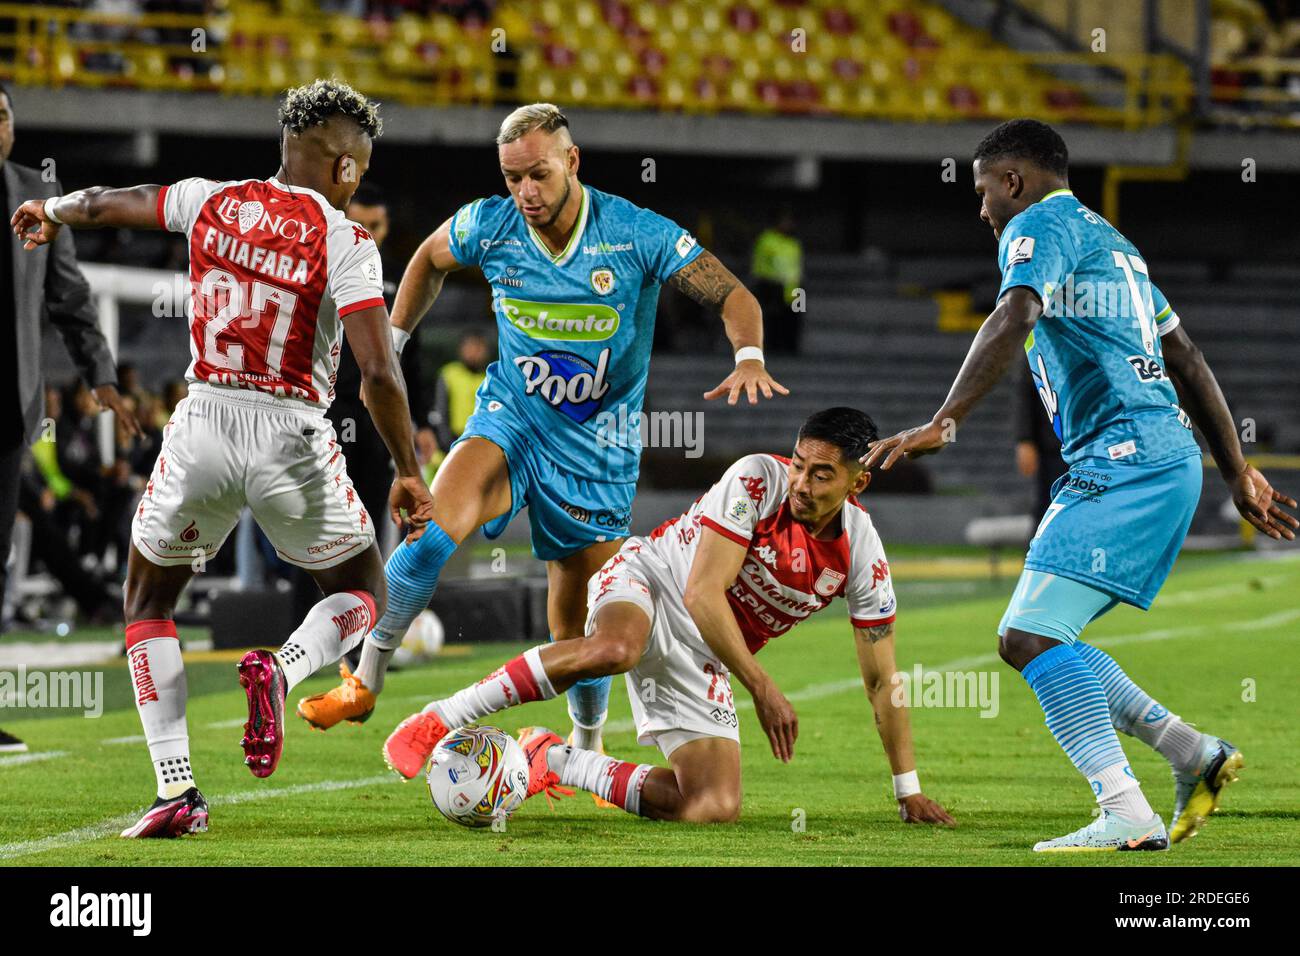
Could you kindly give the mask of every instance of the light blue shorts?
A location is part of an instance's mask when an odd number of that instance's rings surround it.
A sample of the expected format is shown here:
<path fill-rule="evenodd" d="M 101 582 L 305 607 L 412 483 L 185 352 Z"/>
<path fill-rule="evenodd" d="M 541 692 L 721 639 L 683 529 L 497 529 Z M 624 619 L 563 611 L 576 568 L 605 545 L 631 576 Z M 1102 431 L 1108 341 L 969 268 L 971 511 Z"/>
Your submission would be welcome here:
<path fill-rule="evenodd" d="M 482 526 L 483 534 L 490 539 L 498 538 L 521 509 L 528 508 L 533 553 L 539 560 L 559 560 L 596 543 L 620 539 L 628 535 L 636 482 L 602 482 L 589 480 L 560 470 L 529 436 L 531 426 L 516 418 L 506 405 L 493 411 L 477 408 L 456 444 L 474 436 L 487 439 L 502 449 L 507 461 L 511 486 L 511 510 Z"/>
<path fill-rule="evenodd" d="M 1111 610 L 1120 603 L 1118 599 L 1092 586 L 1050 573 L 1026 569 L 1022 574 L 1009 606 L 998 627 L 998 636 L 1003 636 L 1009 628 L 1048 637 L 1066 644 L 1075 643 L 1086 625 Z"/>
<path fill-rule="evenodd" d="M 1199 501 L 1203 467 L 1198 453 L 1167 462 L 1137 465 L 1093 459 L 1076 462 L 1054 487 L 1054 497 L 1027 552 L 1024 568 L 1070 579 L 1145 610 L 1150 607 L 1178 556 Z"/>

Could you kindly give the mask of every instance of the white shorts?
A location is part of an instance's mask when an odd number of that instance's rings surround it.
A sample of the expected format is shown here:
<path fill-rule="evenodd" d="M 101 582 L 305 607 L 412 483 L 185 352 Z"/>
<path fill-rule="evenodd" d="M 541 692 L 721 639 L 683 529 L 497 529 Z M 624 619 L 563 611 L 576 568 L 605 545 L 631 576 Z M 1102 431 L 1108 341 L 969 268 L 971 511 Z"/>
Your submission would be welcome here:
<path fill-rule="evenodd" d="M 589 581 L 586 634 L 593 633 L 597 611 L 609 604 L 623 601 L 640 607 L 652 621 L 649 639 L 644 655 L 625 676 L 639 743 L 658 746 L 666 757 L 682 744 L 705 736 L 739 741 L 738 721 L 727 667 L 708 651 L 686 609 L 677 588 L 666 582 L 667 567 L 657 568 L 655 559 L 642 553 L 641 539 L 629 538 L 620 551 Z"/>
<path fill-rule="evenodd" d="M 188 396 L 179 403 L 165 429 L 161 451 L 132 521 L 132 544 L 152 563 L 168 567 L 214 557 L 247 506 L 281 558 L 306 570 L 331 568 L 365 551 L 375 540 L 372 516 L 367 514 L 347 474 L 345 461 L 329 421 L 314 407 L 256 391 L 191 384 Z"/>

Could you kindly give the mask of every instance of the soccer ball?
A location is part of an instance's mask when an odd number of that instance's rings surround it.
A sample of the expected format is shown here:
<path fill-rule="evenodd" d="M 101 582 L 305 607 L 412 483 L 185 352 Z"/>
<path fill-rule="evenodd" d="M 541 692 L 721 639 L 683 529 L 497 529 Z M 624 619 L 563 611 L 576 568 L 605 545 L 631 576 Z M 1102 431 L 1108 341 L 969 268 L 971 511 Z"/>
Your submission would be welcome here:
<path fill-rule="evenodd" d="M 498 727 L 462 727 L 452 731 L 437 744 L 427 771 L 427 781 L 434 806 L 449 820 L 463 826 L 474 828 L 490 826 L 496 818 L 503 820 L 522 804 L 527 794 L 529 771 L 527 758 L 517 741 Z"/>
<path fill-rule="evenodd" d="M 440 652 L 445 642 L 445 632 L 442 622 L 432 610 L 424 610 L 413 620 L 392 660 L 392 664 L 399 668 L 410 666 L 430 660 Z"/>

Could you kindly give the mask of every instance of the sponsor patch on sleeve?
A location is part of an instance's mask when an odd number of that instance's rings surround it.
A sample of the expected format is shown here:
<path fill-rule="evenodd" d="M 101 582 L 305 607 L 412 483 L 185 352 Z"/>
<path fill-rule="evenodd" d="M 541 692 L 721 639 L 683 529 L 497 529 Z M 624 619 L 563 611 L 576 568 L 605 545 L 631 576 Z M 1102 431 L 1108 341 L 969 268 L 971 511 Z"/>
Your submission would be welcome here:
<path fill-rule="evenodd" d="M 734 497 L 729 503 L 726 513 L 727 519 L 738 526 L 745 527 L 747 519 L 752 512 L 753 504 L 747 495 Z"/>
<path fill-rule="evenodd" d="M 1035 240 L 1032 236 L 1022 236 L 1017 239 L 1011 249 L 1008 257 L 1007 266 L 1012 266 L 1032 260 Z"/>
<path fill-rule="evenodd" d="M 678 255 L 683 258 L 689 254 L 696 244 L 696 239 L 687 233 L 683 233 L 676 241 L 675 246 Z"/>

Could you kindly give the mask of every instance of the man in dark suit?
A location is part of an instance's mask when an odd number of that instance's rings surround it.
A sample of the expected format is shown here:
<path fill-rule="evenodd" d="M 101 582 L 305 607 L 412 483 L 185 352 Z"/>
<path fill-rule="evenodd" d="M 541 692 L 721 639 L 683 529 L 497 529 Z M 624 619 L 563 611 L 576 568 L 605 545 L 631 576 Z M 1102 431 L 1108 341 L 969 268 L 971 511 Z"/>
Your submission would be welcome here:
<path fill-rule="evenodd" d="M 114 361 L 107 342 L 99 330 L 89 287 L 78 267 L 71 230 L 62 230 L 56 241 L 31 253 L 23 253 L 21 240 L 11 230 L 7 241 L 0 239 L 0 597 L 7 587 L 7 565 L 21 479 L 21 464 L 26 447 L 40 436 L 45 415 L 41 344 L 45 317 L 58 329 L 68 351 L 101 407 L 114 411 L 133 434 L 139 434 L 139 426 L 118 392 Z M 11 211 L 28 199 L 62 195 L 63 190 L 57 179 L 43 180 L 41 171 L 7 162 L 14 143 L 14 111 L 8 91 L 0 84 L 0 209 Z M 0 729 L 0 753 L 27 749 L 23 743 Z"/>

